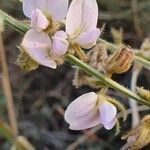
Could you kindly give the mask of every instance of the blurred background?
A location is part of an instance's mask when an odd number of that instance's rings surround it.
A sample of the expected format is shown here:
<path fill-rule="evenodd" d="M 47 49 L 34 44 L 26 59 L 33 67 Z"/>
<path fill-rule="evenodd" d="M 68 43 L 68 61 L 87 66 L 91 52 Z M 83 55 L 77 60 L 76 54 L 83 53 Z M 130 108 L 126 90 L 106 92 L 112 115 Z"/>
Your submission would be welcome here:
<path fill-rule="evenodd" d="M 72 131 L 68 129 L 68 126 L 63 117 L 64 112 L 69 103 L 82 94 L 92 90 L 89 87 L 85 86 L 76 90 L 72 84 L 72 80 L 74 76 L 74 69 L 68 62 L 56 70 L 52 70 L 41 66 L 36 70 L 31 72 L 24 72 L 16 65 L 16 61 L 19 51 L 17 47 L 21 42 L 23 36 L 16 32 L 9 27 L 5 27 L 5 30 L 3 34 L 3 38 L 9 71 L 16 113 L 17 113 L 17 120 L 19 129 L 19 133 L 27 138 L 37 150 L 63 150 L 67 149 L 70 150 L 74 149 L 81 150 L 119 150 L 126 142 L 121 140 L 121 136 L 129 130 L 131 126 L 131 119 L 130 115 L 125 123 L 121 122 L 121 130 L 120 135 L 114 136 L 116 130 L 106 131 L 105 129 L 97 127 L 91 130 L 79 131 Z M 99 7 L 99 22 L 98 26 L 101 28 L 105 23 L 105 28 L 101 36 L 103 38 L 109 41 L 113 42 L 112 36 L 110 32 L 112 27 L 117 29 L 122 28 L 123 32 L 123 42 L 135 48 L 139 48 L 144 39 L 149 36 L 150 16 L 150 0 L 97 0 Z M 23 15 L 22 8 L 22 4 L 16 0 L 0 0 L 0 8 L 15 18 L 23 20 L 28 19 Z M 2 91 L 2 85 L 0 82 L 0 119 L 8 123 L 8 118 L 7 114 L 5 97 Z M 150 88 L 150 79 L 149 77 L 150 73 L 143 69 L 139 77 L 138 85 L 146 88 Z M 121 75 L 114 76 L 113 79 L 127 87 L 129 87 L 130 83 L 132 67 L 129 72 Z M 0 134 L 0 150 L 10 150 L 10 143 Z M 109 93 L 117 98 L 124 103 L 127 108 L 128 108 L 127 100 L 111 89 Z M 141 113 L 141 117 L 148 112 L 146 111 Z M 146 147 L 145 149 L 150 149 L 150 147 Z"/>

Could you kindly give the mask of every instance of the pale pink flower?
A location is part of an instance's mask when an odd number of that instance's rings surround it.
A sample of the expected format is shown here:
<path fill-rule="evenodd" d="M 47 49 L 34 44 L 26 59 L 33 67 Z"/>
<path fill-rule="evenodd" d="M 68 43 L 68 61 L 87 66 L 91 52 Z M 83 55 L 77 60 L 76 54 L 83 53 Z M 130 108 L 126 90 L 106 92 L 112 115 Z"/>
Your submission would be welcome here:
<path fill-rule="evenodd" d="M 49 36 L 46 33 L 42 32 L 38 32 L 34 29 L 32 29 L 28 31 L 25 35 L 21 45 L 22 45 L 24 49 L 30 57 L 38 63 L 38 64 L 55 69 L 56 69 L 57 65 L 56 63 L 50 55 L 51 44 L 51 40 Z"/>
<path fill-rule="evenodd" d="M 24 0 L 23 3 L 23 11 L 25 15 L 29 18 L 31 18 L 32 12 L 32 11 L 36 11 L 34 10 L 39 9 L 47 18 L 51 18 L 51 19 L 56 21 L 60 21 L 64 19 L 65 19 L 67 13 L 68 5 L 68 0 Z"/>
<path fill-rule="evenodd" d="M 68 36 L 68 40 L 70 43 L 71 44 L 79 45 L 81 47 L 85 49 L 88 49 L 94 46 L 100 34 L 100 30 L 95 26 L 97 26 L 98 16 L 98 8 L 96 0 L 73 0 L 69 8 L 66 19 L 66 32 Z M 67 51 L 68 45 L 68 43 L 66 40 L 66 36 L 64 36 L 65 38 L 64 40 L 62 36 L 60 38 L 58 33 L 57 38 L 55 35 L 55 40 L 53 44 L 54 45 L 56 46 L 57 44 L 57 49 L 54 50 L 55 47 L 52 48 L 53 51 L 55 51 L 59 48 L 60 50 L 63 45 L 64 52 L 65 51 Z M 62 42 L 63 40 L 63 44 Z"/>
<path fill-rule="evenodd" d="M 62 40 L 60 36 L 57 40 L 57 34 L 62 33 L 64 31 L 60 31 L 53 37 L 53 41 L 51 41 L 51 39 L 48 34 L 47 34 L 43 31 L 48 27 L 50 22 L 49 19 L 52 21 L 59 21 L 63 20 L 66 16 L 68 7 L 68 0 L 24 0 L 23 3 L 23 11 L 26 16 L 30 18 L 31 18 L 31 25 L 32 29 L 27 32 L 23 40 L 22 45 L 30 57 L 38 63 L 44 66 L 49 67 L 55 69 L 57 66 L 56 62 L 55 62 L 53 56 L 52 58 L 51 53 L 53 53 L 59 56 L 61 56 L 65 54 L 69 45 L 66 40 L 65 45 L 64 43 L 65 39 L 64 35 Z M 59 42 L 59 48 L 58 46 L 57 42 L 58 44 Z M 54 41 L 54 44 L 51 43 Z"/>
<path fill-rule="evenodd" d="M 117 111 L 116 107 L 112 104 L 109 102 L 105 100 L 99 100 L 97 94 L 93 92 L 90 92 L 79 97 L 70 104 L 67 109 L 65 113 L 65 119 L 69 124 L 69 128 L 73 130 L 82 130 L 90 128 L 95 126 L 99 124 L 102 124 L 105 128 L 109 130 L 113 128 L 117 121 L 116 115 Z"/>
<path fill-rule="evenodd" d="M 39 32 L 41 32 L 46 29 L 49 25 L 49 21 L 43 13 L 38 9 L 34 10 L 33 9 L 31 16 L 31 27 L 34 28 Z"/>
<path fill-rule="evenodd" d="M 95 45 L 98 38 L 100 34 L 100 30 L 97 28 L 98 14 L 98 6 L 96 0 L 73 0 L 69 8 L 66 19 L 66 32 L 69 36 L 71 43 L 76 44 L 77 44 L 83 48 L 88 49 Z"/>
<path fill-rule="evenodd" d="M 67 40 L 67 34 L 63 31 L 58 31 L 58 33 L 57 31 L 53 37 L 52 36 L 53 41 L 52 48 L 52 52 L 54 55 L 55 57 L 55 55 L 60 56 L 64 55 L 67 51 L 69 44 L 69 42 Z"/>

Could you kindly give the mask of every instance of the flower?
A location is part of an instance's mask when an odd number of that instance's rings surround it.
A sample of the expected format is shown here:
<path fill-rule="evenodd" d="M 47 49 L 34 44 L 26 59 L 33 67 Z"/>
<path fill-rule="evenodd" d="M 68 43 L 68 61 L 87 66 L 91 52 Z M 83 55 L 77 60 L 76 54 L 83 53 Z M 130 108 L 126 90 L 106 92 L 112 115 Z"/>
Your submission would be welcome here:
<path fill-rule="evenodd" d="M 116 107 L 112 104 L 104 99 L 103 98 L 105 97 L 95 94 L 97 93 L 91 92 L 90 92 L 79 97 L 70 104 L 66 110 L 65 115 L 65 119 L 69 124 L 70 125 L 69 128 L 73 130 L 81 130 L 90 128 L 95 126 L 101 123 L 105 128 L 109 130 L 113 128 L 117 121 L 116 115 L 117 111 Z"/>
<path fill-rule="evenodd" d="M 88 49 L 95 45 L 98 38 L 100 34 L 100 31 L 97 27 L 96 29 L 98 18 L 98 8 L 96 0 L 73 0 L 68 10 L 68 12 L 66 18 L 66 32 L 69 36 L 70 42 L 73 44 L 77 44 L 83 48 L 86 49 Z"/>
<path fill-rule="evenodd" d="M 54 0 L 56 1 L 50 0 L 24 0 L 23 5 L 23 11 L 26 16 L 30 18 L 31 18 L 31 29 L 25 35 L 21 45 L 25 50 L 30 57 L 39 64 L 48 67 L 55 69 L 56 69 L 57 65 L 54 59 L 54 56 L 50 55 L 53 53 L 59 55 L 57 56 L 61 56 L 65 54 L 67 50 L 67 45 L 69 45 L 66 40 L 64 45 L 65 36 L 65 32 L 61 31 L 58 31 L 58 33 L 54 35 L 53 40 L 54 40 L 54 44 L 52 44 L 52 41 L 48 34 L 43 31 L 47 29 L 51 22 L 56 21 L 60 21 L 64 19 L 67 13 L 68 5 L 68 0 Z M 61 35 L 58 41 L 55 38 L 57 35 L 58 34 L 63 35 L 64 40 L 61 40 Z M 57 46 L 57 45 L 58 42 L 60 44 L 59 50 Z M 64 51 L 64 46 L 66 46 Z"/>
<path fill-rule="evenodd" d="M 51 19 L 56 21 L 60 21 L 64 19 L 65 19 L 67 13 L 68 5 L 68 0 L 54 0 L 56 1 L 52 0 L 24 0 L 23 3 L 23 11 L 26 16 L 30 18 L 31 18 L 33 11 L 37 11 L 35 10 L 38 9 L 48 18 L 52 18 Z"/>
<path fill-rule="evenodd" d="M 95 26 L 97 26 L 98 16 L 98 8 L 96 0 L 73 0 L 68 10 L 66 18 L 66 34 L 68 35 L 68 39 L 69 43 L 77 53 L 79 55 L 84 58 L 84 52 L 83 54 L 81 48 L 88 49 L 94 46 L 100 34 L 100 30 Z M 57 36 L 57 47 L 59 47 L 59 46 L 58 40 L 60 40 L 59 36 Z M 60 42 L 67 40 L 62 38 L 64 37 L 61 37 L 61 41 L 59 41 Z M 68 45 L 66 45 L 66 48 L 68 48 Z"/>
<path fill-rule="evenodd" d="M 28 31 L 25 35 L 21 45 L 22 45 L 22 46 L 29 56 L 39 64 L 41 65 L 55 69 L 56 69 L 57 65 L 56 63 L 50 55 L 51 44 L 51 40 L 49 36 L 46 33 L 42 32 L 38 32 L 34 29 L 32 29 Z"/>
<path fill-rule="evenodd" d="M 59 31 L 57 32 L 56 32 L 52 38 L 53 39 L 52 50 L 53 53 L 56 57 L 56 55 L 59 56 L 64 55 L 66 52 L 68 48 L 69 44 L 70 43 L 66 40 L 67 38 L 67 36 L 65 32 L 63 31 Z"/>

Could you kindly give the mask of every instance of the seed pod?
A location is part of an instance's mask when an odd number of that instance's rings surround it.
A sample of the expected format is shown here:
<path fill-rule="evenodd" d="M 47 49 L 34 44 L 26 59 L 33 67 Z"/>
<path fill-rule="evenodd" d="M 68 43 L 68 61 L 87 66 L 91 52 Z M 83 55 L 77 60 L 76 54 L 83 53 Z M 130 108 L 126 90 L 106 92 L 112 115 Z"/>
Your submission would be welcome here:
<path fill-rule="evenodd" d="M 89 65 L 97 70 L 102 73 L 105 73 L 104 66 L 106 61 L 108 57 L 106 47 L 106 45 L 102 44 L 98 44 L 88 53 L 86 63 L 89 64 Z M 80 70 L 77 68 L 75 72 L 73 83 L 73 85 L 77 88 L 78 88 L 83 85 L 87 85 L 93 88 L 98 89 L 99 89 L 105 85 L 98 80 L 90 76 L 84 72 Z"/>
<path fill-rule="evenodd" d="M 132 64 L 133 60 L 133 50 L 131 48 L 124 46 L 120 48 L 118 49 L 120 50 L 118 50 L 109 58 L 105 67 L 105 69 L 109 75 L 110 74 L 116 73 L 118 74 L 123 73 L 127 71 L 128 71 Z"/>
<path fill-rule="evenodd" d="M 138 127 L 137 125 L 137 128 L 131 130 L 128 134 L 123 136 L 122 139 L 127 139 L 128 143 L 128 146 L 130 150 L 139 150 L 148 145 L 149 143 L 150 145 L 150 115 L 148 115 L 144 117 L 141 121 L 139 125 Z"/>

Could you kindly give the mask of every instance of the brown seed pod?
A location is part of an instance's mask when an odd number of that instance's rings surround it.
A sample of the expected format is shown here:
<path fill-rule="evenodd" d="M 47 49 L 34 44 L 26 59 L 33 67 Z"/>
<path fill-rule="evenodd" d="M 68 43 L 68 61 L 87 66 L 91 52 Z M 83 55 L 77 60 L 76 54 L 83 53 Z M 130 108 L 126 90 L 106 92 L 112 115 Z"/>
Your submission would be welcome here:
<path fill-rule="evenodd" d="M 132 64 L 133 60 L 133 50 L 130 48 L 126 46 L 123 46 L 120 48 L 111 56 L 110 57 L 107 62 L 105 68 L 105 69 L 109 75 L 110 74 L 116 73 L 118 74 L 123 73 L 127 71 L 128 71 Z"/>

